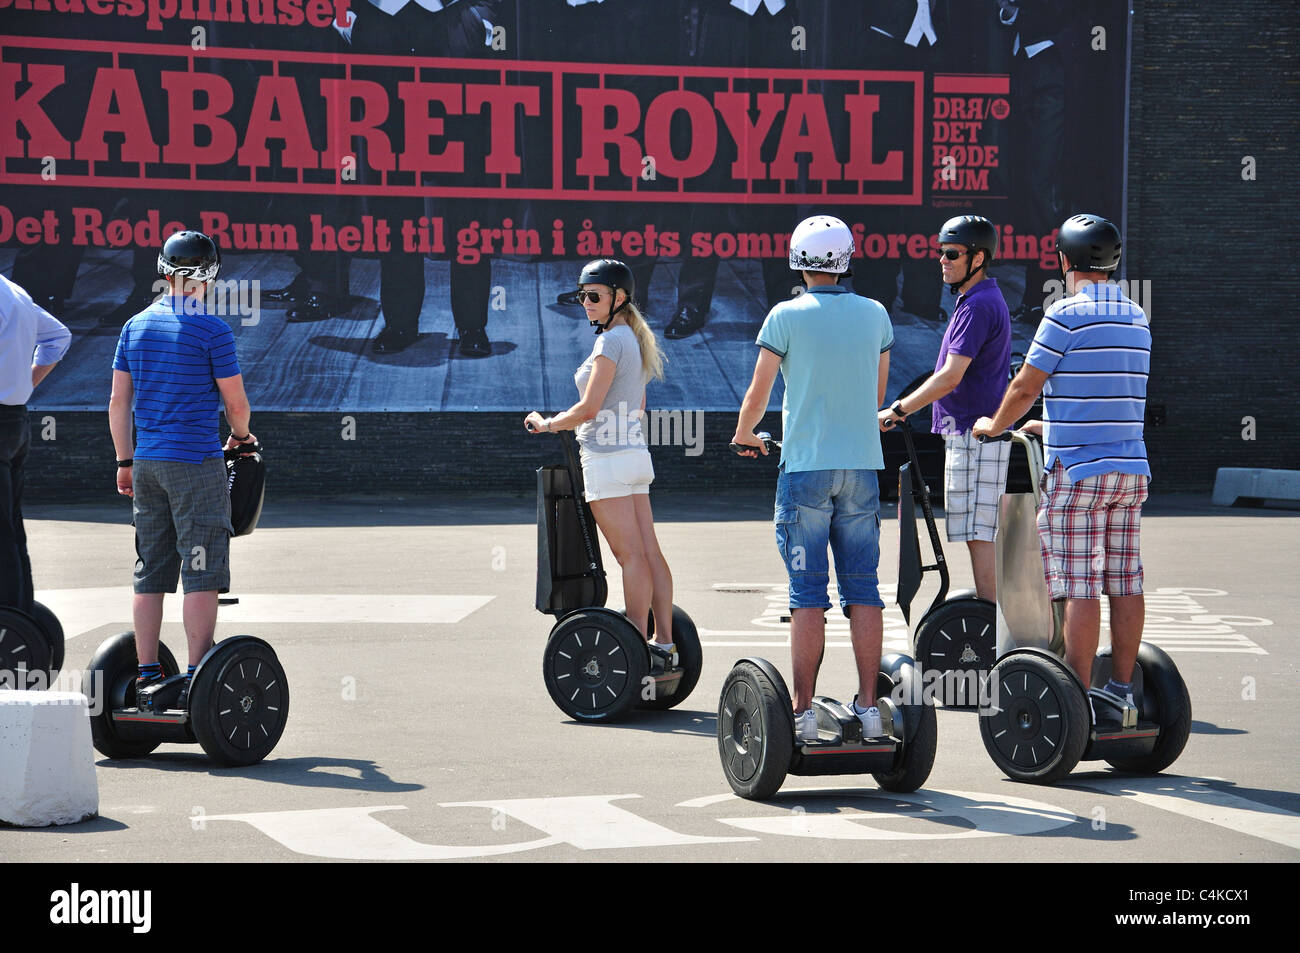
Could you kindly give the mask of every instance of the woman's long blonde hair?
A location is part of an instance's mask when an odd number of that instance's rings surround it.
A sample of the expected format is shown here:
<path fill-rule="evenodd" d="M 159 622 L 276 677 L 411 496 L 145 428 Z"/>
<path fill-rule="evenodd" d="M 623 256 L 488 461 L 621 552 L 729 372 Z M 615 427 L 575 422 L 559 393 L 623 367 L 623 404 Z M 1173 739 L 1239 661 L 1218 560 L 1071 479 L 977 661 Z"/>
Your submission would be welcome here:
<path fill-rule="evenodd" d="M 643 371 L 649 379 L 664 380 L 664 357 L 654 333 L 649 327 L 644 317 L 629 296 L 622 312 L 626 322 L 637 338 L 641 353 Z"/>

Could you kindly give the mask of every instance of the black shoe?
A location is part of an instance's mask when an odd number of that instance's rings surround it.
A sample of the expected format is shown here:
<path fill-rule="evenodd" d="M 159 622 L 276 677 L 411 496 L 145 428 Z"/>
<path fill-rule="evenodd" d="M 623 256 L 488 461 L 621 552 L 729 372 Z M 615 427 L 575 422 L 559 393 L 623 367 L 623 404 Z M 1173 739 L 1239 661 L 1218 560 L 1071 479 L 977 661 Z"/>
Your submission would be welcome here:
<path fill-rule="evenodd" d="M 303 274 L 300 272 L 287 286 L 261 291 L 261 297 L 269 301 L 276 302 L 293 301 L 306 297 L 309 293 L 308 284 Z"/>
<path fill-rule="evenodd" d="M 670 339 L 681 339 L 689 336 L 702 328 L 705 324 L 706 312 L 692 305 L 681 305 L 665 330 L 664 337 Z"/>
<path fill-rule="evenodd" d="M 286 312 L 286 320 L 290 322 L 303 322 L 324 320 L 330 318 L 335 309 L 331 306 L 331 302 L 319 295 L 312 294 L 302 298 L 296 299 L 293 304 Z"/>
<path fill-rule="evenodd" d="M 391 327 L 384 327 L 372 342 L 372 348 L 376 353 L 385 354 L 397 353 L 407 348 L 417 340 L 418 334 L 414 332 L 397 330 Z"/>
<path fill-rule="evenodd" d="M 580 305 L 580 300 L 578 296 L 579 292 L 575 290 L 558 294 L 556 300 L 557 304 L 566 305 Z"/>
<path fill-rule="evenodd" d="M 491 352 L 491 344 L 484 329 L 472 329 L 460 331 L 459 351 L 462 356 L 476 358 L 489 356 Z"/>
<path fill-rule="evenodd" d="M 136 692 L 136 708 L 141 711 L 152 711 L 153 707 L 151 694 L 144 690 L 161 683 L 164 679 L 160 674 L 158 677 L 152 678 L 137 677 L 135 686 Z"/>

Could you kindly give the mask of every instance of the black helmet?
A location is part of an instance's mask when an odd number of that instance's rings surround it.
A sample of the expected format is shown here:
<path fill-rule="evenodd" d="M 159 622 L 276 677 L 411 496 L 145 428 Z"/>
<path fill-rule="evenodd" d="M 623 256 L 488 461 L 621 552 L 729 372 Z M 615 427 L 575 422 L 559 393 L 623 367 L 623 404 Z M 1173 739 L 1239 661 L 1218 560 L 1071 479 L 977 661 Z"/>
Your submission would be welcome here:
<path fill-rule="evenodd" d="M 1091 272 L 1110 272 L 1117 267 L 1121 256 L 1122 239 L 1118 228 L 1108 220 L 1094 214 L 1079 214 L 1069 218 L 1060 227 L 1055 247 L 1070 260 L 1072 270 Z"/>
<path fill-rule="evenodd" d="M 986 253 L 986 266 L 991 264 L 997 253 L 999 241 L 997 229 L 991 221 L 982 216 L 964 215 L 949 219 L 942 227 L 939 234 L 939 244 L 949 243 L 965 245 L 972 250 L 983 249 Z"/>
<path fill-rule="evenodd" d="M 603 284 L 615 289 L 623 289 L 630 299 L 635 294 L 635 282 L 633 274 L 629 267 L 621 261 L 613 259 L 597 259 L 587 263 L 583 268 L 578 281 L 579 286 L 586 284 Z"/>
<path fill-rule="evenodd" d="M 216 244 L 211 238 L 202 232 L 188 230 L 175 233 L 166 239 L 157 260 L 157 269 L 160 276 L 166 278 L 176 275 L 193 278 L 198 281 L 209 281 L 216 278 L 220 267 L 220 255 Z"/>
<path fill-rule="evenodd" d="M 615 309 L 611 300 L 610 309 L 603 323 L 598 320 L 589 322 L 597 335 L 608 329 L 616 314 L 624 308 L 631 301 L 635 291 L 635 280 L 630 268 L 623 262 L 613 259 L 599 259 L 588 262 L 583 268 L 578 281 L 579 287 L 586 284 L 599 284 L 608 286 L 616 290 L 621 289 L 627 293 L 627 299 Z"/>
<path fill-rule="evenodd" d="M 945 222 L 939 233 L 939 244 L 949 243 L 965 245 L 967 249 L 966 258 L 967 273 L 957 281 L 949 283 L 950 292 L 955 295 L 981 270 L 986 270 L 995 258 L 998 246 L 998 231 L 991 221 L 981 216 L 966 215 L 952 218 Z M 977 268 L 971 268 L 974 254 L 978 249 L 985 252 L 984 262 Z"/>

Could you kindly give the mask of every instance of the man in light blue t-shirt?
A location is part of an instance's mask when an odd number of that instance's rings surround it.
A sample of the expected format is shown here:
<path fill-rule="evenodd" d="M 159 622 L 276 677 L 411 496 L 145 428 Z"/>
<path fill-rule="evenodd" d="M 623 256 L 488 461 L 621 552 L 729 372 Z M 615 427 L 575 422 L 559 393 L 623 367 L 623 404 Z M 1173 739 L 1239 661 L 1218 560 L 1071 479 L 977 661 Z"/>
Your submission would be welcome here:
<path fill-rule="evenodd" d="M 876 414 L 884 398 L 894 333 L 884 306 L 838 286 L 839 277 L 847 273 L 854 250 L 853 235 L 842 220 L 821 214 L 801 222 L 790 238 L 790 267 L 801 272 L 808 291 L 773 307 L 756 338 L 760 349 L 752 381 L 743 402 L 733 442 L 767 453 L 753 431 L 764 414 L 778 369 L 784 378 L 783 443 L 775 509 L 776 537 L 789 574 L 796 736 L 803 741 L 817 740 L 816 719 L 811 704 L 825 640 L 824 611 L 829 608 L 827 546 L 833 552 L 841 607 L 849 619 L 860 687 L 851 706 L 862 722 L 864 737 L 880 737 L 883 724 L 874 698 L 881 653 L 883 603 L 878 592 L 879 530 L 877 471 L 884 467 Z"/>

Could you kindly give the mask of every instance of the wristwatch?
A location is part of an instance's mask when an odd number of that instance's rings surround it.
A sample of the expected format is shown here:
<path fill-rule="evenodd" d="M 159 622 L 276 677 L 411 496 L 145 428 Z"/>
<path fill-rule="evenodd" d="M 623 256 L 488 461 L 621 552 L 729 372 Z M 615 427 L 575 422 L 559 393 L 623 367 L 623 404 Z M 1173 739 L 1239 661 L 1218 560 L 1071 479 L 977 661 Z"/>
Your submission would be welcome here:
<path fill-rule="evenodd" d="M 890 410 L 895 414 L 901 418 L 906 418 L 907 414 L 902 409 L 901 399 L 897 400 L 891 405 Z"/>
<path fill-rule="evenodd" d="M 232 431 L 230 436 L 238 442 L 244 442 L 248 440 L 250 435 L 246 435 L 242 437 L 235 436 Z"/>
<path fill-rule="evenodd" d="M 133 466 L 133 458 L 129 459 L 123 460 L 117 460 L 117 468 L 125 468 Z"/>

